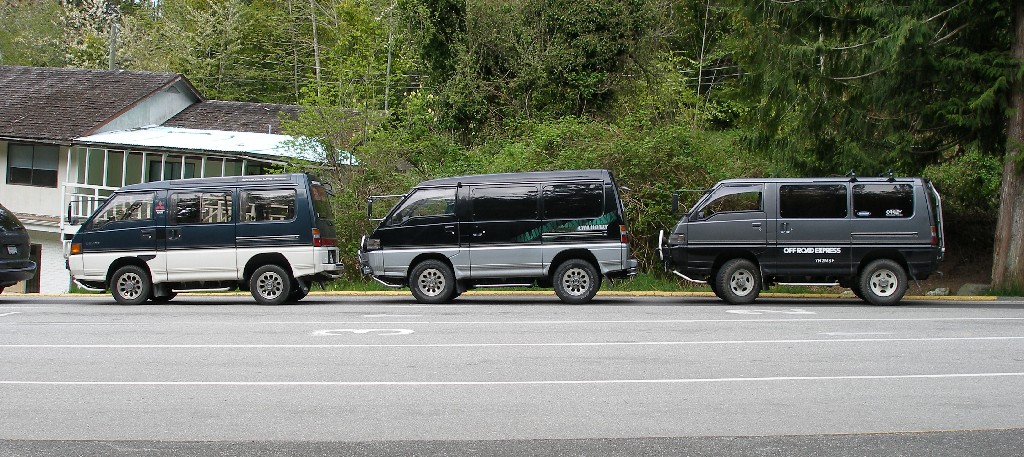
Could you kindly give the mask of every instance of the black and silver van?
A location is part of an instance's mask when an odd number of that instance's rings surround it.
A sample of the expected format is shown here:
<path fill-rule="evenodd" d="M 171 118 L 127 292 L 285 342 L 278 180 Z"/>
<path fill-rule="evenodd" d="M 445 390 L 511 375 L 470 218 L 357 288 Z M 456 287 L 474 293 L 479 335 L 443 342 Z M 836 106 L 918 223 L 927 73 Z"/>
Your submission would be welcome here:
<path fill-rule="evenodd" d="M 248 289 L 259 304 L 273 304 L 302 299 L 308 292 L 311 284 L 337 277 L 341 269 L 329 197 L 329 189 L 306 174 L 289 174 L 187 179 L 152 182 L 123 187 L 110 196 L 82 225 L 71 241 L 67 265 L 75 282 L 86 289 L 110 289 L 115 300 L 123 304 L 140 304 L 148 299 L 157 302 L 168 301 L 180 290 L 203 289 Z"/>
<path fill-rule="evenodd" d="M 603 277 L 618 278 L 636 274 L 637 261 L 631 258 L 623 205 L 612 174 L 606 170 L 580 170 L 463 176 L 426 181 L 416 186 L 401 198 L 371 234 L 363 239 L 358 255 L 363 273 L 393 287 L 410 287 L 415 298 L 424 303 L 447 302 L 470 288 L 492 286 L 529 286 L 554 287 L 558 297 L 565 303 L 586 303 L 597 293 Z M 380 197 L 371 197 L 367 212 L 372 214 L 372 202 Z"/>
<path fill-rule="evenodd" d="M 765 289 L 774 284 L 835 285 L 849 288 L 860 298 L 876 306 L 897 304 L 908 289 L 908 279 L 923 280 L 936 271 L 944 253 L 941 200 L 933 185 L 925 178 L 815 178 L 733 179 L 719 182 L 704 194 L 667 237 L 661 232 L 659 252 L 668 270 L 690 281 L 709 284 L 717 296 L 732 304 L 750 303 Z"/>

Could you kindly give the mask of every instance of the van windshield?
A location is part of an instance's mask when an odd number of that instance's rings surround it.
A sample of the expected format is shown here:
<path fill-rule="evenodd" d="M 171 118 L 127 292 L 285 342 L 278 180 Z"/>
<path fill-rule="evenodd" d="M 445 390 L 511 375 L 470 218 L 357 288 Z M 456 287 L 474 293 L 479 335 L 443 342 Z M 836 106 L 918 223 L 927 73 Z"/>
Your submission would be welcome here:
<path fill-rule="evenodd" d="M 333 223 L 333 212 L 330 200 L 330 193 L 323 185 L 311 185 L 311 194 L 314 208 L 317 218 L 321 219 L 325 219 Z"/>

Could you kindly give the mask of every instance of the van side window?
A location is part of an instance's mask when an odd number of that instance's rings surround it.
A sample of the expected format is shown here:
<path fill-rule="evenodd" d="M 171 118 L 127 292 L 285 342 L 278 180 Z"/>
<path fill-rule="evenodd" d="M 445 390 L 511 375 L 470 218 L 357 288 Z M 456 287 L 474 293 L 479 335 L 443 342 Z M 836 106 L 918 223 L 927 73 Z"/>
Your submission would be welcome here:
<path fill-rule="evenodd" d="M 98 228 L 110 223 L 120 221 L 132 221 L 153 220 L 153 211 L 154 193 L 146 192 L 148 193 L 140 193 L 122 194 L 114 196 L 104 208 L 104 211 L 95 218 L 93 222 L 93 227 Z"/>
<path fill-rule="evenodd" d="M 604 203 L 603 184 L 569 184 L 544 186 L 543 196 L 544 218 L 549 219 L 572 219 L 595 218 L 603 215 Z"/>
<path fill-rule="evenodd" d="M 499 221 L 536 219 L 538 214 L 538 196 L 539 192 L 537 186 L 495 186 L 493 187 L 476 187 L 472 188 L 473 215 L 474 221 Z"/>
<path fill-rule="evenodd" d="M 418 190 L 408 197 L 394 213 L 388 222 L 389 225 L 399 225 L 413 218 L 420 217 L 435 217 L 455 214 L 456 188 L 439 188 L 437 189 L 424 189 Z"/>
<path fill-rule="evenodd" d="M 241 192 L 242 222 L 279 221 L 285 221 L 294 219 L 296 214 L 296 193 L 294 189 L 285 190 L 271 190 L 245 191 Z"/>
<path fill-rule="evenodd" d="M 859 218 L 907 218 L 913 215 L 913 192 L 911 184 L 859 184 L 854 186 L 853 195 L 853 207 L 855 216 Z"/>
<path fill-rule="evenodd" d="M 845 185 L 826 185 L 781 185 L 779 192 L 779 215 L 783 218 L 844 218 L 848 215 L 847 204 L 847 189 Z"/>
<path fill-rule="evenodd" d="M 213 192 L 199 193 L 191 192 L 189 193 L 176 193 L 171 196 L 171 203 L 170 224 L 204 224 L 227 223 L 232 221 L 232 192 Z"/>
<path fill-rule="evenodd" d="M 729 212 L 737 212 L 762 211 L 762 186 L 758 185 L 750 186 L 730 186 L 719 188 L 712 197 L 708 203 L 701 207 L 700 211 L 701 217 L 706 218 L 718 213 Z"/>

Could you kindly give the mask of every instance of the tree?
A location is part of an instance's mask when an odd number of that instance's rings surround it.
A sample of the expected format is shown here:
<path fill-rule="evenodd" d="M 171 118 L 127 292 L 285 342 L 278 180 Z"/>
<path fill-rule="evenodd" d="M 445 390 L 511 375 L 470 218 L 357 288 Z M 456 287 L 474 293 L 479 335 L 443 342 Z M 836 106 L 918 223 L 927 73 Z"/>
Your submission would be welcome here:
<path fill-rule="evenodd" d="M 734 2 L 746 26 L 741 38 L 747 46 L 735 46 L 744 75 L 743 80 L 754 107 L 751 120 L 756 129 L 752 144 L 807 173 L 843 173 L 852 168 L 866 175 L 890 170 L 915 174 L 925 165 L 969 148 L 978 148 L 987 154 L 1000 155 L 1003 148 L 1006 96 L 1013 66 L 1006 51 L 1009 41 L 1008 7 L 1000 2 L 977 0 L 916 1 L 891 3 L 866 0 L 847 1 L 829 0 L 821 2 Z"/>
<path fill-rule="evenodd" d="M 1024 1 L 1013 1 L 1013 35 L 1014 39 L 1010 54 L 1018 66 L 1011 81 L 1010 100 L 1011 114 L 1007 121 L 1006 153 L 1003 167 L 999 213 L 995 234 L 992 276 L 994 290 L 1014 290 L 1019 292 L 1024 285 L 1024 203 L 1024 162 L 1021 155 L 1021 149 L 1024 144 L 1024 79 L 1022 74 L 1024 59 Z"/>

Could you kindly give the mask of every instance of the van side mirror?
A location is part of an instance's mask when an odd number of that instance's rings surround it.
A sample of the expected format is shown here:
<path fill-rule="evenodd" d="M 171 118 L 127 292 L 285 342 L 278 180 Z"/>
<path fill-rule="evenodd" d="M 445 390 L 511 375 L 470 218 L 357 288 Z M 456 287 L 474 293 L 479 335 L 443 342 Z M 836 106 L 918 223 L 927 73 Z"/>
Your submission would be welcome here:
<path fill-rule="evenodd" d="M 678 214 L 679 206 L 679 193 L 677 192 L 673 192 L 672 195 L 672 207 L 671 205 L 673 215 L 677 215 Z"/>

